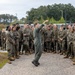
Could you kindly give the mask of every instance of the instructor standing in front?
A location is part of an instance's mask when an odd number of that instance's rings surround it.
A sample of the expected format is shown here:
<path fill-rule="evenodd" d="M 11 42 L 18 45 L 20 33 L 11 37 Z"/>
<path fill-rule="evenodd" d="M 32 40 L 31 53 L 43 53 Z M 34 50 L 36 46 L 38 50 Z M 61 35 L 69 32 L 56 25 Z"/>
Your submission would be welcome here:
<path fill-rule="evenodd" d="M 39 64 L 40 66 L 39 60 L 42 54 L 42 50 L 41 37 L 41 32 L 40 32 L 43 27 L 44 26 L 47 21 L 48 23 L 48 20 L 46 20 L 46 22 L 45 20 L 41 26 L 39 23 L 35 23 L 34 25 L 34 29 L 33 33 L 34 41 L 35 53 L 35 57 L 33 61 L 31 62 L 37 67 Z"/>

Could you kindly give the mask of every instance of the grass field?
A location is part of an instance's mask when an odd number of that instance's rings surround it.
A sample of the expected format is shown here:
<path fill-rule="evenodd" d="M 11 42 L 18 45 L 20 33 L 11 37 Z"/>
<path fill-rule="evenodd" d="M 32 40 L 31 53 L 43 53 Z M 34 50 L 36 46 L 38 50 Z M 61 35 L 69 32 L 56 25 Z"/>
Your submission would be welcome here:
<path fill-rule="evenodd" d="M 0 53 L 0 69 L 8 62 L 7 55 L 7 53 Z"/>

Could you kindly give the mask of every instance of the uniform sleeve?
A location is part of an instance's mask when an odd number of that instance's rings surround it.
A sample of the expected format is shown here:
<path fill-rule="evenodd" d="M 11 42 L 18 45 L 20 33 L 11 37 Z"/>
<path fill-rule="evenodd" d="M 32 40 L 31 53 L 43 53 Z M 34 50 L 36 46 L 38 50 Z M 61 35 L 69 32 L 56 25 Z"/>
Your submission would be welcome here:
<path fill-rule="evenodd" d="M 36 29 L 37 32 L 39 32 L 42 28 L 44 25 L 43 23 L 39 28 Z"/>
<path fill-rule="evenodd" d="M 20 34 L 21 33 L 17 32 L 17 39 L 20 39 Z"/>
<path fill-rule="evenodd" d="M 63 39 L 67 38 L 66 37 L 66 32 L 64 30 L 63 35 Z"/>
<path fill-rule="evenodd" d="M 13 44 L 15 43 L 13 39 L 11 37 L 9 33 L 8 32 L 7 37 L 8 41 Z"/>

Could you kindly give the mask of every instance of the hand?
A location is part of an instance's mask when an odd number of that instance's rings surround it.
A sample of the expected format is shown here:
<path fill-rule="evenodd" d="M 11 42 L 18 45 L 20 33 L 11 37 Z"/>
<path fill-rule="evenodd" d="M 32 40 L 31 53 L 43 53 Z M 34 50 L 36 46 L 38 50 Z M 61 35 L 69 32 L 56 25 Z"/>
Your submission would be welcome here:
<path fill-rule="evenodd" d="M 4 39 L 5 41 L 5 38 Z"/>
<path fill-rule="evenodd" d="M 62 41 L 62 38 L 59 39 Z"/>
<path fill-rule="evenodd" d="M 46 20 L 42 23 L 44 24 L 49 21 L 47 20 Z"/>
<path fill-rule="evenodd" d="M 27 34 L 24 34 L 25 37 Z"/>

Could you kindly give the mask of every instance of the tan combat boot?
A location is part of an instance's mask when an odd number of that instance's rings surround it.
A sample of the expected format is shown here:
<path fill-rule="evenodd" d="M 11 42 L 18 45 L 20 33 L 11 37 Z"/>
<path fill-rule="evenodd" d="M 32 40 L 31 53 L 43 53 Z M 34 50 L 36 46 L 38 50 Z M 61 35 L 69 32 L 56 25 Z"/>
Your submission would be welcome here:
<path fill-rule="evenodd" d="M 75 62 L 73 62 L 73 65 L 75 65 Z"/>
<path fill-rule="evenodd" d="M 14 61 L 16 59 L 14 57 L 10 57 L 9 59 L 10 61 Z"/>
<path fill-rule="evenodd" d="M 64 58 L 68 58 L 67 54 L 65 57 L 64 55 Z"/>
<path fill-rule="evenodd" d="M 75 62 L 75 58 L 73 58 L 72 61 Z"/>

